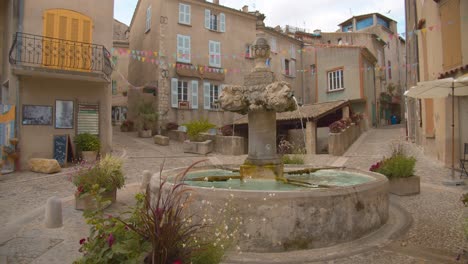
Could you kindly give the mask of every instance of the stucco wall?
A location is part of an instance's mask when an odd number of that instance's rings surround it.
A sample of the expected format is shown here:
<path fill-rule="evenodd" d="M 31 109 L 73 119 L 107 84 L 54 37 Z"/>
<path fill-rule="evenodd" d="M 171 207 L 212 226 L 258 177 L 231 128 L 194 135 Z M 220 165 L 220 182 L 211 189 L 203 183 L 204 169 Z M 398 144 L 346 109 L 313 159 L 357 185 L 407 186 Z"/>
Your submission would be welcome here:
<path fill-rule="evenodd" d="M 78 103 L 98 103 L 100 106 L 99 110 L 100 126 L 100 138 L 102 146 L 101 148 L 102 152 L 110 152 L 112 139 L 110 125 L 111 121 L 110 104 L 110 92 L 107 88 L 107 84 L 103 84 L 81 81 L 70 81 L 58 79 L 53 79 L 33 77 L 22 77 L 20 80 L 20 95 L 21 99 L 20 112 L 22 110 L 22 106 L 27 104 L 34 105 L 46 105 L 53 106 L 53 117 L 55 118 L 55 100 L 74 100 L 74 112 L 75 116 L 73 129 L 55 129 L 55 120 L 52 125 L 47 126 L 27 125 L 20 125 L 20 131 L 21 168 L 26 169 L 25 165 L 28 159 L 33 158 L 53 158 L 53 136 L 58 135 L 69 134 L 72 141 L 74 137 L 77 125 L 76 118 Z M 20 117 L 20 124 L 22 120 L 22 111 Z"/>
<path fill-rule="evenodd" d="M 88 0 L 73 1 L 53 0 L 37 0 L 33 1 L 25 1 L 24 18 L 24 28 L 23 32 L 31 34 L 43 35 L 43 14 L 46 9 L 67 9 L 84 14 L 93 20 L 93 30 L 92 43 L 104 45 L 109 51 L 112 46 L 113 22 L 113 0 L 102 0 L 98 1 Z"/>
<path fill-rule="evenodd" d="M 360 79 L 359 64 L 360 48 L 330 48 L 317 48 L 317 59 L 318 89 L 318 102 L 323 102 L 339 100 L 345 100 L 360 99 Z M 344 90 L 333 92 L 328 92 L 328 81 L 327 71 L 338 68 L 343 66 L 344 70 Z"/>

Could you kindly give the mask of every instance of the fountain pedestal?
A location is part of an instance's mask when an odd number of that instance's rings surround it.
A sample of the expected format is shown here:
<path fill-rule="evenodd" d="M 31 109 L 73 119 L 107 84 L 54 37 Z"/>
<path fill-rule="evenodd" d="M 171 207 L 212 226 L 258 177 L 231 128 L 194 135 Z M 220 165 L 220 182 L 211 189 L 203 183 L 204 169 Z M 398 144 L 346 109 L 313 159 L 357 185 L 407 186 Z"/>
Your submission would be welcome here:
<path fill-rule="evenodd" d="M 253 111 L 248 113 L 249 125 L 249 143 L 248 156 L 244 164 L 240 169 L 240 174 L 243 179 L 250 178 L 273 179 L 279 179 L 283 177 L 283 167 L 281 159 L 277 153 L 276 142 L 276 112 L 272 111 Z"/>

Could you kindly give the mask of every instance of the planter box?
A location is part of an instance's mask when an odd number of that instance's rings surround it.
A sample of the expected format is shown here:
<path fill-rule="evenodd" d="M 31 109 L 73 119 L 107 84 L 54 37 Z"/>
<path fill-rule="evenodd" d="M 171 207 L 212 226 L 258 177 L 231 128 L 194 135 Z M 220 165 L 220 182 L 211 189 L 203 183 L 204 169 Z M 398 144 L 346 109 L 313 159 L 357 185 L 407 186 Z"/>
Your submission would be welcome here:
<path fill-rule="evenodd" d="M 389 179 L 390 185 L 390 193 L 401 196 L 420 194 L 420 177 L 418 176 L 410 176 L 412 177 L 404 178 L 399 178 Z"/>
<path fill-rule="evenodd" d="M 142 138 L 148 138 L 152 137 L 152 130 L 142 130 L 138 132 L 138 136 Z"/>
<path fill-rule="evenodd" d="M 340 132 L 342 133 L 329 133 L 328 140 L 328 151 L 330 155 L 339 156 L 343 155 L 345 151 L 344 140 L 344 132 Z"/>
<path fill-rule="evenodd" d="M 97 158 L 97 152 L 93 151 L 82 151 L 81 154 L 82 160 L 88 162 L 95 162 Z"/>
<path fill-rule="evenodd" d="M 215 138 L 215 152 L 225 155 L 241 155 L 246 154 L 245 151 L 244 137 L 234 136 L 225 136 L 217 135 Z"/>
<path fill-rule="evenodd" d="M 97 206 L 96 207 L 96 202 L 93 198 L 92 196 L 78 197 L 75 193 L 75 209 L 78 210 L 95 210 Z M 114 190 L 106 192 L 101 193 L 103 199 L 106 200 L 110 200 L 111 202 L 110 204 L 105 207 L 106 208 L 116 201 L 116 189 L 114 189 Z"/>
<path fill-rule="evenodd" d="M 185 140 L 183 144 L 183 149 L 185 153 L 192 153 L 205 155 L 213 151 L 213 141 L 209 140 L 207 140 L 203 142 L 192 142 L 188 140 Z"/>

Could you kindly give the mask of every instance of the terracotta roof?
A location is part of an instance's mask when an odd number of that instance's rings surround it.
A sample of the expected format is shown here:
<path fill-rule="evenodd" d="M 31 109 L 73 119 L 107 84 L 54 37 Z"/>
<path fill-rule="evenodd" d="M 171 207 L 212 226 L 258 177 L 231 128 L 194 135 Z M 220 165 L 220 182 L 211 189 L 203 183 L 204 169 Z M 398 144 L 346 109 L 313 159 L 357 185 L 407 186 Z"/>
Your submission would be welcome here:
<path fill-rule="evenodd" d="M 452 69 L 441 73 L 439 73 L 438 79 L 441 79 L 446 78 L 460 71 L 462 72 L 466 70 L 468 70 L 468 64 L 466 64 Z"/>
<path fill-rule="evenodd" d="M 319 103 L 308 105 L 304 105 L 297 110 L 290 112 L 277 113 L 276 116 L 277 121 L 291 120 L 300 119 L 309 119 L 316 120 L 345 106 L 349 106 L 349 101 L 339 100 L 340 101 L 335 101 Z M 248 117 L 249 116 L 245 115 L 233 123 L 239 125 L 248 123 Z"/>

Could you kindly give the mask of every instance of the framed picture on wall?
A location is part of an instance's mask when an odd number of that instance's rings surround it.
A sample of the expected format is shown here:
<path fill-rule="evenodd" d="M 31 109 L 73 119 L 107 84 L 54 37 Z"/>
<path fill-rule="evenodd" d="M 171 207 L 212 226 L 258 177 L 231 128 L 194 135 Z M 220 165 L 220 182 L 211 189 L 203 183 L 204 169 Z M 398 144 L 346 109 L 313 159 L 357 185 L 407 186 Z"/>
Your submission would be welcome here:
<path fill-rule="evenodd" d="M 74 102 L 70 100 L 56 100 L 55 111 L 55 128 L 62 129 L 72 129 L 74 126 Z"/>
<path fill-rule="evenodd" d="M 36 105 L 23 105 L 22 118 L 22 124 L 25 125 L 52 125 L 52 106 Z"/>

